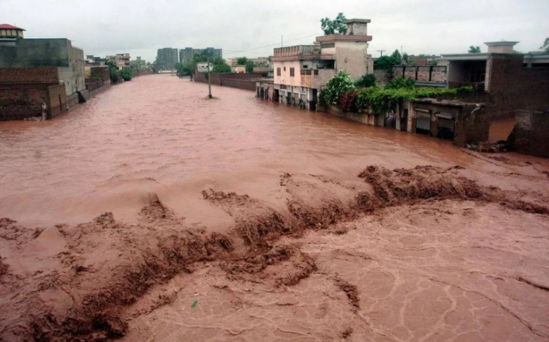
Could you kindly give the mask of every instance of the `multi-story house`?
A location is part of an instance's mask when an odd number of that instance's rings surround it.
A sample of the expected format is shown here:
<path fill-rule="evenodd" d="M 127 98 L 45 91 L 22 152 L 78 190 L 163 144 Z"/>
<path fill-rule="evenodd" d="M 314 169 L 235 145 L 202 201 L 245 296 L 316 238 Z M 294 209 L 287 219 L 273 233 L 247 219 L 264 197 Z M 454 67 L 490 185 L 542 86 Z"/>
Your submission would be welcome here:
<path fill-rule="evenodd" d="M 368 42 L 372 40 L 371 36 L 367 35 L 367 25 L 371 21 L 367 19 L 353 19 L 346 21 L 347 31 L 345 35 L 327 35 L 317 37 L 314 45 L 303 45 L 275 48 L 272 60 L 274 72 L 274 81 L 272 85 L 267 82 L 258 82 L 258 97 L 270 97 L 274 100 L 279 102 L 303 107 L 315 111 L 318 101 L 318 93 L 339 70 L 343 70 L 348 73 L 356 80 L 366 74 L 371 72 L 367 52 Z"/>
<path fill-rule="evenodd" d="M 112 56 L 108 56 L 106 57 L 108 61 L 112 63 L 116 66 L 118 70 L 123 70 L 121 69 L 130 67 L 130 61 L 131 57 L 129 53 L 120 53 L 122 54 L 117 54 Z"/>

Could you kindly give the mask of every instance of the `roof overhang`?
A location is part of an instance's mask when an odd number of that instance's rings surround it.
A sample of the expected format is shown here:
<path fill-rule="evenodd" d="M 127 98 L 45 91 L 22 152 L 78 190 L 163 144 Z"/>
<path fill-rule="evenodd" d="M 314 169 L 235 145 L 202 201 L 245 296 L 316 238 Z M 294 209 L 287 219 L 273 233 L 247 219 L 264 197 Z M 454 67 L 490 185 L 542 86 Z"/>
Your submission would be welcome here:
<path fill-rule="evenodd" d="M 0 29 L 10 29 L 15 30 L 26 31 L 25 29 L 17 27 L 12 25 L 6 24 L 0 24 Z"/>
<path fill-rule="evenodd" d="M 364 35 L 328 35 L 324 36 L 320 36 L 316 37 L 316 42 L 320 43 L 333 42 L 341 41 L 346 42 L 368 42 L 372 40 L 372 36 Z"/>
<path fill-rule="evenodd" d="M 494 42 L 485 42 L 484 44 L 490 47 L 491 46 L 513 46 L 519 43 L 518 41 L 498 41 Z"/>
<path fill-rule="evenodd" d="M 442 59 L 444 60 L 453 61 L 473 61 L 484 60 L 488 60 L 489 54 L 485 53 L 469 53 L 467 54 L 456 54 L 442 55 Z"/>
<path fill-rule="evenodd" d="M 369 19 L 358 19 L 354 18 L 356 19 L 349 19 L 345 21 L 345 24 L 359 23 L 366 24 L 371 23 L 371 20 Z"/>

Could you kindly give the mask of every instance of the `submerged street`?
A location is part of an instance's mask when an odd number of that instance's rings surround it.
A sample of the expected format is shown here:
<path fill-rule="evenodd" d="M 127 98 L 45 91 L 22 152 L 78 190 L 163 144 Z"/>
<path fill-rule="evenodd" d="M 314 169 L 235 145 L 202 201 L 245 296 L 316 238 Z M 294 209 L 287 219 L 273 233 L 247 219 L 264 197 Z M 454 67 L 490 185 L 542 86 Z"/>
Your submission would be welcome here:
<path fill-rule="evenodd" d="M 135 218 L 135 213 L 144 205 L 147 193 L 155 192 L 178 213 L 184 216 L 191 214 L 185 208 L 203 189 L 208 187 L 251 189 L 258 195 L 264 194 L 282 172 L 299 172 L 352 177 L 367 164 L 381 164 L 391 167 L 408 167 L 421 164 L 474 166 L 479 161 L 453 147 L 449 143 L 388 130 L 361 125 L 318 113 L 312 113 L 255 99 L 254 93 L 223 87 L 213 87 L 214 100 L 206 100 L 207 85 L 165 75 L 142 77 L 115 87 L 57 119 L 46 122 L 0 122 L 0 204 L 0 217 L 7 216 L 27 225 L 83 222 L 105 211 L 113 211 L 116 217 Z"/>
<path fill-rule="evenodd" d="M 128 341 L 543 341 L 549 340 L 549 161 L 517 154 L 481 154 L 458 148 L 445 141 L 346 121 L 326 114 L 310 112 L 256 99 L 253 92 L 213 86 L 214 99 L 206 100 L 207 85 L 167 75 L 142 76 L 112 88 L 58 118 L 45 122 L 0 122 L 0 307 L 0 340 L 117 339 Z"/>

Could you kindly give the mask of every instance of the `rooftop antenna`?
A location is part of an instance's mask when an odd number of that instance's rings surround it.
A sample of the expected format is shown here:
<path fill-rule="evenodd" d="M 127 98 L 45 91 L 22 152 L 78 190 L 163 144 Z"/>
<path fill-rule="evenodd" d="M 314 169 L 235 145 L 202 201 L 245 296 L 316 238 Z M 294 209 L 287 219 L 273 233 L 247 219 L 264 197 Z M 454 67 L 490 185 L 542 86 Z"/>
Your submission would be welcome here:
<path fill-rule="evenodd" d="M 376 51 L 380 52 L 382 58 L 383 55 L 383 52 L 387 50 L 378 50 Z"/>

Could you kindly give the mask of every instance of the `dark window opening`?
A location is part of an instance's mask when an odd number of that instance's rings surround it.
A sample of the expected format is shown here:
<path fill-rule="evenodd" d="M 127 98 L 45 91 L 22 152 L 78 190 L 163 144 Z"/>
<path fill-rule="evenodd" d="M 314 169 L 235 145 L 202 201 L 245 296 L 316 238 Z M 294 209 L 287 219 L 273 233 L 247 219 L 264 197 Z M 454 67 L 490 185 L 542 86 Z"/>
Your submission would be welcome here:
<path fill-rule="evenodd" d="M 290 69 L 290 77 L 294 77 L 295 75 L 295 70 L 292 66 Z"/>
<path fill-rule="evenodd" d="M 281 76 L 281 68 L 277 68 L 277 76 Z"/>

